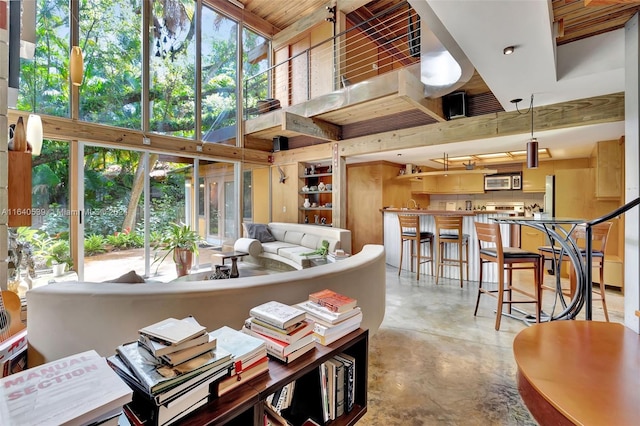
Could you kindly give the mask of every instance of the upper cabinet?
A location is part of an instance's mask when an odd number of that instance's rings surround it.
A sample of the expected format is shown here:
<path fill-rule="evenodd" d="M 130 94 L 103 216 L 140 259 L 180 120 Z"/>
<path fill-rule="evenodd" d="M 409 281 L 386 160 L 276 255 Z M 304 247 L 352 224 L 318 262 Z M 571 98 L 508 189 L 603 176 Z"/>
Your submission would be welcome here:
<path fill-rule="evenodd" d="M 484 174 L 459 174 L 453 173 L 447 175 L 425 176 L 419 177 L 421 183 L 412 185 L 412 192 L 416 193 L 433 194 L 467 194 L 484 193 Z"/>
<path fill-rule="evenodd" d="M 624 137 L 619 140 L 601 141 L 596 144 L 595 153 L 595 195 L 597 199 L 618 199 L 622 196 L 623 180 L 623 169 L 622 169 L 624 150 Z"/>
<path fill-rule="evenodd" d="M 546 175 L 554 175 L 554 167 L 553 162 L 549 161 L 545 162 L 540 162 L 538 168 L 534 169 L 523 167 L 522 176 L 522 192 L 545 192 Z"/>

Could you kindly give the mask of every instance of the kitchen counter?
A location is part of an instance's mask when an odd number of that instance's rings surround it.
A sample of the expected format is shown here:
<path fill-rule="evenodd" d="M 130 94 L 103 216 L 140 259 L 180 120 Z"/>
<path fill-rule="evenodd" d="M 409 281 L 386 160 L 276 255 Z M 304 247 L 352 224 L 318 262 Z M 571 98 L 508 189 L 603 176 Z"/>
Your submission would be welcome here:
<path fill-rule="evenodd" d="M 434 216 L 443 215 L 457 215 L 463 217 L 463 233 L 469 234 L 469 281 L 478 281 L 479 273 L 479 267 L 478 242 L 475 227 L 475 222 L 490 223 L 490 217 L 504 216 L 505 212 L 482 210 L 478 211 L 456 210 L 457 211 L 439 210 L 387 208 L 379 210 L 383 215 L 383 238 L 387 264 L 397 268 L 400 263 L 400 229 L 397 214 L 414 214 L 420 216 L 420 230 L 435 233 L 435 221 Z M 484 271 L 483 282 L 497 282 L 497 268 L 486 266 Z M 511 235 L 511 226 L 500 224 L 503 246 L 509 246 Z M 444 266 L 444 277 L 459 280 L 459 267 Z M 410 256 L 403 256 L 403 269 L 410 270 Z M 430 264 L 421 264 L 421 274 L 430 274 Z M 447 250 L 456 250 L 456 254 L 447 252 L 447 257 L 457 257 L 457 249 L 452 245 L 448 245 Z M 439 248 L 435 247 L 436 254 Z M 408 254 L 408 245 L 406 250 Z"/>
<path fill-rule="evenodd" d="M 496 215 L 502 213 L 498 211 L 478 210 L 473 211 L 463 210 L 441 210 L 419 209 L 391 208 L 386 208 L 384 209 L 380 209 L 381 212 L 396 213 L 408 214 L 429 215 L 448 215 L 465 216 L 488 215 Z"/>

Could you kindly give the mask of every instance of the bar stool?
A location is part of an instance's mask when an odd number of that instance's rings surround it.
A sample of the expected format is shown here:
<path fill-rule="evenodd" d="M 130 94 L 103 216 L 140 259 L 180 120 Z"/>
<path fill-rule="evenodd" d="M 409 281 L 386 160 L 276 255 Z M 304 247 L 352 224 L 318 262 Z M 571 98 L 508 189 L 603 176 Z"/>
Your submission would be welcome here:
<path fill-rule="evenodd" d="M 399 270 L 398 275 L 400 275 L 402 268 L 403 251 L 405 242 L 410 241 L 410 256 L 411 272 L 413 272 L 413 259 L 417 258 L 417 266 L 416 279 L 419 279 L 420 271 L 420 265 L 423 263 L 431 262 L 431 274 L 433 275 L 434 269 L 433 264 L 434 236 L 432 232 L 420 231 L 420 217 L 417 215 L 398 215 L 400 227 L 401 240 L 400 257 Z M 421 255 L 421 245 L 428 242 L 429 250 L 429 256 Z M 416 247 L 416 254 L 414 254 L 414 242 Z"/>
<path fill-rule="evenodd" d="M 438 284 L 438 277 L 443 276 L 444 266 L 450 266 L 459 265 L 460 274 L 460 287 L 463 287 L 463 267 L 466 263 L 466 276 L 468 281 L 469 275 L 469 265 L 468 261 L 469 255 L 469 235 L 462 232 L 462 226 L 463 220 L 462 216 L 435 216 L 435 223 L 438 249 L 437 262 L 436 284 Z M 458 258 L 447 258 L 445 252 L 446 244 L 453 244 L 457 245 L 458 251 Z"/>
<path fill-rule="evenodd" d="M 503 247 L 500 229 L 500 225 L 496 223 L 484 223 L 474 222 L 478 238 L 480 267 L 478 294 L 474 313 L 476 317 L 481 294 L 487 294 L 498 299 L 495 328 L 499 331 L 503 308 L 503 304 L 508 304 L 508 310 L 507 314 L 511 315 L 511 305 L 518 303 L 531 303 L 535 304 L 536 315 L 535 313 L 536 322 L 540 322 L 541 302 L 541 282 L 543 266 L 542 257 L 537 253 L 511 247 Z M 534 271 L 534 277 L 535 289 L 534 294 L 522 289 L 512 286 L 512 273 L 513 269 L 530 269 Z M 483 267 L 484 263 L 496 263 L 498 267 L 498 290 L 489 290 L 482 287 Z M 525 296 L 527 300 L 512 300 L 513 291 Z M 507 286 L 504 285 L 504 270 L 507 270 Z M 531 264 L 531 266 L 514 266 L 515 264 Z M 507 298 L 505 301 L 505 293 L 507 293 Z"/>
<path fill-rule="evenodd" d="M 599 267 L 599 289 L 592 288 L 593 293 L 599 297 L 591 299 L 594 301 L 601 300 L 606 321 L 609 322 L 608 312 L 605 297 L 604 269 L 605 261 L 605 253 L 608 237 L 612 226 L 612 222 L 604 222 L 592 227 L 592 267 Z M 583 258 L 586 257 L 586 225 L 577 225 L 572 231 L 570 237 L 577 243 Z M 538 248 L 539 253 L 543 258 L 543 263 L 547 260 L 557 261 L 562 249 L 559 246 L 542 246 Z M 575 292 L 576 284 L 575 270 L 573 268 L 569 258 L 565 253 L 562 260 L 569 260 L 570 270 L 570 290 L 567 292 L 563 291 L 563 294 L 573 296 Z M 548 286 L 542 285 L 543 290 L 551 290 L 556 291 L 555 287 Z M 557 265 L 554 265 L 554 270 L 558 271 Z"/>

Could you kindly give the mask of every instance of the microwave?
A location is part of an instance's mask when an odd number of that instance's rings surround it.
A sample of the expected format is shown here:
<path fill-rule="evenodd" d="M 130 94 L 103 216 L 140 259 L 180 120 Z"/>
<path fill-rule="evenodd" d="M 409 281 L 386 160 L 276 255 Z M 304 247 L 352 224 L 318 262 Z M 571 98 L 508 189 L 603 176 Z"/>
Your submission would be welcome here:
<path fill-rule="evenodd" d="M 521 174 L 517 173 L 517 174 L 489 175 L 484 177 L 484 191 L 509 190 L 518 190 L 522 189 L 522 185 Z"/>

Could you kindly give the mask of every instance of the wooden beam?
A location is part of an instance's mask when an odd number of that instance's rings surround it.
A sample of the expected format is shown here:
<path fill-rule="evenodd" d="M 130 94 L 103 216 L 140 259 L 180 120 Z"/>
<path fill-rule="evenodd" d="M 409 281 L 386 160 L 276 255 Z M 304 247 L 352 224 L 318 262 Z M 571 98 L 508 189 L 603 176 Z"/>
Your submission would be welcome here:
<path fill-rule="evenodd" d="M 97 143 L 119 149 L 150 150 L 154 152 L 189 155 L 206 159 L 240 161 L 268 164 L 269 152 L 242 148 L 230 145 L 211 143 L 202 143 L 198 141 L 164 135 L 150 133 L 146 134 L 139 130 L 121 128 L 48 115 L 41 115 L 43 126 L 44 139 L 68 140 L 74 140 L 91 143 Z M 15 122 L 21 115 L 25 121 L 28 116 L 28 112 L 9 110 L 8 115 L 10 122 Z M 150 139 L 151 145 L 142 145 L 143 135 Z M 202 152 L 198 151 L 198 147 L 202 147 Z"/>
<path fill-rule="evenodd" d="M 326 142 L 328 143 L 308 146 L 291 150 L 281 151 L 273 153 L 274 164 L 284 164 L 324 160 L 328 159 L 332 157 L 332 147 L 335 142 Z"/>
<path fill-rule="evenodd" d="M 424 97 L 424 86 L 418 77 L 405 68 L 398 71 L 398 95 L 422 111 L 426 114 L 440 122 L 446 121 L 442 104 L 442 98 L 432 99 Z"/>
<path fill-rule="evenodd" d="M 256 31 L 262 34 L 268 38 L 271 37 L 281 30 L 265 20 L 251 13 L 237 7 L 226 1 L 208 0 L 204 0 L 203 2 L 231 17 L 241 22 L 251 29 Z"/>
<path fill-rule="evenodd" d="M 329 141 L 337 141 L 341 139 L 342 133 L 342 127 L 316 118 L 308 118 L 285 111 L 282 126 L 282 130 L 295 132 L 301 134 Z"/>
<path fill-rule="evenodd" d="M 530 115 L 513 112 L 500 112 L 481 116 L 464 118 L 438 123 L 344 140 L 339 143 L 340 155 L 346 157 L 384 151 L 430 146 L 519 134 L 528 134 L 530 130 Z M 610 122 L 624 121 L 624 92 L 534 108 L 536 127 L 537 131 L 558 129 Z"/>

